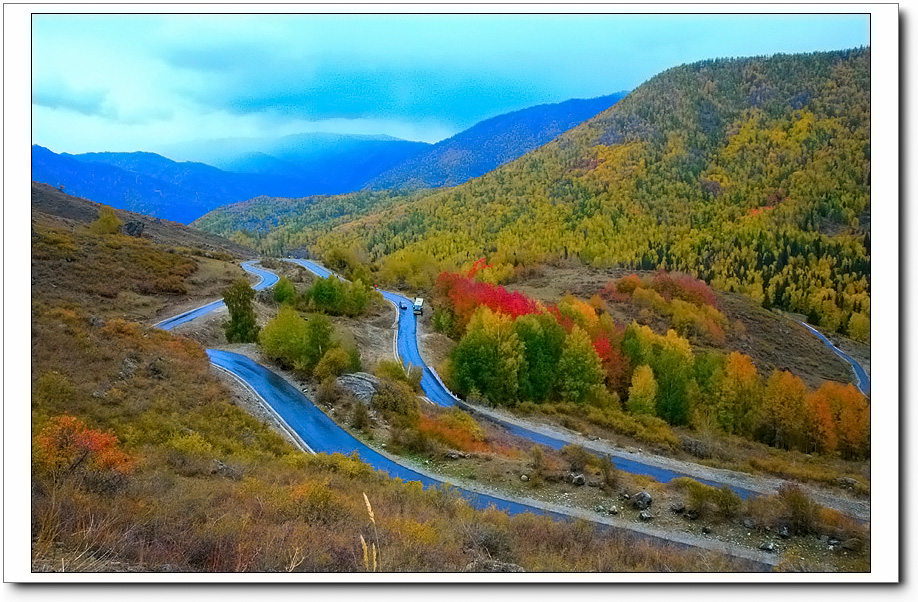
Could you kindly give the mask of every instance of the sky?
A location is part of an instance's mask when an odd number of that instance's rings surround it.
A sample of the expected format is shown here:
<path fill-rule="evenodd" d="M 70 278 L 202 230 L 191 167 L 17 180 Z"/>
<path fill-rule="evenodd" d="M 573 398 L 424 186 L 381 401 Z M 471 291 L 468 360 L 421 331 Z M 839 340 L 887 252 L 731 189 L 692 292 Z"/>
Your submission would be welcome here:
<path fill-rule="evenodd" d="M 34 15 L 32 19 L 32 142 L 59 152 L 124 151 L 161 151 L 182 142 L 235 137 L 273 137 L 304 132 L 387 135 L 434 143 L 495 115 L 539 104 L 599 96 L 633 88 L 667 68 L 704 59 L 841 49 L 869 45 L 869 18 L 864 15 L 77 15 Z"/>

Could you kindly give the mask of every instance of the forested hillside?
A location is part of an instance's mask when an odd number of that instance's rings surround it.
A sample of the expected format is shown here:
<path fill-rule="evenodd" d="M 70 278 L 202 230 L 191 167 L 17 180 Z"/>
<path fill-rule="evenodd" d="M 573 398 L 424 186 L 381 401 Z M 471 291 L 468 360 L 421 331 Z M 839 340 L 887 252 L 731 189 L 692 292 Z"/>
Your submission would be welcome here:
<path fill-rule="evenodd" d="M 690 272 L 722 290 L 743 292 L 768 307 L 776 306 L 806 314 L 812 323 L 865 340 L 869 332 L 870 53 L 866 48 L 849 51 L 730 60 L 710 60 L 671 69 L 649 80 L 612 108 L 539 149 L 483 177 L 338 227 L 331 235 L 310 231 L 290 235 L 290 245 L 311 244 L 320 254 L 344 246 L 363 251 L 389 274 L 402 274 L 404 282 L 416 286 L 438 268 L 468 264 L 485 255 L 491 264 L 519 265 L 575 256 L 587 264 Z"/>

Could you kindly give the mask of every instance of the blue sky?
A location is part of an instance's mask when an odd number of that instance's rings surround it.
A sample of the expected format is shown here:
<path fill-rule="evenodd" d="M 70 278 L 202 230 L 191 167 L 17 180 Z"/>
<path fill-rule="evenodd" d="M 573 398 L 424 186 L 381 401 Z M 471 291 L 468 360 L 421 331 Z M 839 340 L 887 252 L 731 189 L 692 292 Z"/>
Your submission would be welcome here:
<path fill-rule="evenodd" d="M 434 143 L 491 116 L 537 104 L 603 95 L 635 87 L 668 67 L 708 58 L 841 49 L 869 44 L 869 17 L 850 15 L 119 15 L 34 15 L 32 21 L 32 141 L 60 152 L 157 150 L 185 141 L 231 137 L 267 137 L 313 131 L 388 135 Z"/>

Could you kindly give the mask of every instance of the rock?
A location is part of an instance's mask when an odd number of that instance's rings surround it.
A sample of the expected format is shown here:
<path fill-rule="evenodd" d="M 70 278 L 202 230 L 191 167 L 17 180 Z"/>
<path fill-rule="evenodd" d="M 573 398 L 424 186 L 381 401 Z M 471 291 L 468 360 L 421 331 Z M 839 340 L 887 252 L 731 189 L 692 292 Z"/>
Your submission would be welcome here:
<path fill-rule="evenodd" d="M 837 484 L 842 487 L 848 489 L 853 489 L 861 483 L 855 479 L 848 477 L 839 477 L 836 481 Z"/>
<path fill-rule="evenodd" d="M 455 451 L 450 451 L 446 453 L 445 452 L 444 456 L 446 459 L 453 460 L 457 460 L 460 458 L 459 454 Z"/>
<path fill-rule="evenodd" d="M 625 493 L 621 493 L 620 497 L 625 500 L 629 500 L 630 498 L 629 494 Z"/>
<path fill-rule="evenodd" d="M 597 481 L 595 481 L 591 480 L 587 482 L 587 485 L 590 487 L 597 487 L 601 484 Z"/>
<path fill-rule="evenodd" d="M 688 437 L 682 438 L 682 448 L 688 453 L 700 458 L 708 458 L 712 455 L 709 445 L 700 440 Z"/>
<path fill-rule="evenodd" d="M 129 221 L 124 224 L 122 229 L 124 234 L 131 236 L 140 237 L 144 230 L 144 224 L 139 221 Z"/>
<path fill-rule="evenodd" d="M 523 474 L 520 476 L 520 480 L 523 482 L 528 482 L 529 480 L 529 476 L 525 474 Z"/>
<path fill-rule="evenodd" d="M 756 526 L 755 521 L 748 517 L 747 517 L 743 519 L 742 524 L 746 529 L 754 529 Z"/>
<path fill-rule="evenodd" d="M 638 516 L 641 521 L 649 521 L 653 519 L 654 517 L 650 512 L 646 510 L 642 510 L 639 514 Z"/>
<path fill-rule="evenodd" d="M 683 502 L 679 501 L 680 502 L 675 502 L 670 505 L 670 510 L 677 514 L 681 514 L 686 510 L 686 506 Z"/>
<path fill-rule="evenodd" d="M 698 519 L 699 515 L 697 511 L 692 509 L 688 509 L 684 514 L 685 518 L 686 518 L 693 521 Z"/>
<path fill-rule="evenodd" d="M 830 538 L 826 535 L 822 535 L 819 537 L 819 541 L 824 544 L 827 544 L 829 539 Z"/>
<path fill-rule="evenodd" d="M 106 396 L 106 392 L 101 390 L 97 390 L 93 392 L 91 396 L 96 399 L 101 399 L 105 397 Z"/>
<path fill-rule="evenodd" d="M 131 378 L 134 374 L 138 366 L 138 362 L 134 358 L 126 357 L 123 361 L 121 370 L 119 374 L 119 378 L 124 379 Z"/>
<path fill-rule="evenodd" d="M 588 440 L 593 441 L 595 441 L 599 439 L 599 437 L 594 435 L 590 435 L 589 437 L 588 435 Z"/>
<path fill-rule="evenodd" d="M 583 474 L 572 474 L 570 478 L 571 483 L 576 486 L 582 486 L 586 484 L 586 480 Z"/>
<path fill-rule="evenodd" d="M 619 513 L 619 509 L 615 507 L 613 507 L 608 510 L 608 514 L 613 515 L 613 516 L 618 514 Z"/>
<path fill-rule="evenodd" d="M 830 538 L 827 542 L 829 546 L 836 546 L 840 544 L 841 542 L 839 539 L 835 538 Z"/>
<path fill-rule="evenodd" d="M 512 573 L 525 572 L 524 568 L 518 565 L 484 557 L 480 557 L 470 563 L 465 567 L 464 572 L 504 573 Z"/>
<path fill-rule="evenodd" d="M 89 320 L 91 327 L 99 328 L 105 325 L 105 321 L 101 318 L 97 316 L 91 316 Z"/>
<path fill-rule="evenodd" d="M 776 545 L 772 542 L 765 542 L 759 546 L 759 549 L 768 552 L 775 552 L 776 550 Z"/>
<path fill-rule="evenodd" d="M 634 507 L 640 510 L 644 510 L 648 508 L 652 505 L 652 498 L 646 491 L 642 491 L 635 495 L 631 502 Z"/>
<path fill-rule="evenodd" d="M 790 530 L 787 524 L 781 524 L 778 528 L 777 532 L 780 537 L 785 539 L 790 537 Z"/>
<path fill-rule="evenodd" d="M 374 396 L 380 388 L 381 384 L 380 380 L 374 375 L 362 372 L 347 374 L 341 376 L 336 379 L 336 384 L 342 388 L 350 392 L 360 401 L 365 404 L 369 405 Z"/>
<path fill-rule="evenodd" d="M 704 534 L 709 534 L 711 533 L 711 529 L 709 526 L 705 525 L 703 525 L 701 529 L 701 532 Z"/>
<path fill-rule="evenodd" d="M 235 480 L 241 478 L 241 472 L 236 468 L 228 465 L 217 459 L 213 459 L 214 466 L 210 473 L 217 474 Z"/>
<path fill-rule="evenodd" d="M 594 511 L 598 513 L 602 513 L 605 512 L 605 508 L 603 506 L 599 505 L 594 508 Z"/>
<path fill-rule="evenodd" d="M 841 544 L 841 548 L 849 551 L 858 552 L 863 549 L 863 544 L 862 539 L 855 537 L 845 540 Z"/>

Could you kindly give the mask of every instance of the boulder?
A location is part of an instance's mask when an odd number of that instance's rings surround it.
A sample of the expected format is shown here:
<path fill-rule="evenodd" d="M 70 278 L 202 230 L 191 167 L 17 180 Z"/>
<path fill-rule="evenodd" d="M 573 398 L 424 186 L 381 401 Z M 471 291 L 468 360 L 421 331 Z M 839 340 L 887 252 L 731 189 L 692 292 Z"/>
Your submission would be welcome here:
<path fill-rule="evenodd" d="M 571 474 L 570 479 L 571 483 L 576 486 L 582 486 L 586 484 L 586 480 L 584 474 Z"/>
<path fill-rule="evenodd" d="M 683 502 L 679 501 L 680 502 L 675 502 L 670 505 L 670 509 L 673 513 L 680 514 L 686 510 L 686 506 Z"/>
<path fill-rule="evenodd" d="M 612 515 L 616 515 L 619 513 L 619 509 L 617 507 L 613 507 L 608 510 L 608 514 Z"/>
<path fill-rule="evenodd" d="M 699 515 L 697 511 L 693 509 L 688 509 L 684 514 L 685 519 L 693 520 L 693 521 L 698 519 Z"/>
<path fill-rule="evenodd" d="M 743 526 L 747 529 L 753 529 L 757 526 L 756 525 L 755 521 L 748 517 L 747 517 L 742 520 L 742 522 Z"/>
<path fill-rule="evenodd" d="M 705 525 L 703 525 L 701 529 L 701 532 L 704 534 L 710 534 L 712 530 L 711 529 L 709 526 Z"/>
<path fill-rule="evenodd" d="M 336 379 L 336 384 L 343 389 L 352 393 L 359 400 L 368 406 L 380 387 L 380 380 L 375 376 L 371 374 L 362 372 L 357 373 L 347 374 L 340 376 Z"/>
<path fill-rule="evenodd" d="M 464 572 L 504 573 L 512 573 L 525 572 L 524 568 L 518 565 L 489 558 L 481 557 L 472 561 L 465 567 Z"/>
<path fill-rule="evenodd" d="M 455 451 L 449 451 L 444 454 L 444 458 L 451 460 L 457 460 L 460 458 L 459 454 Z"/>
<path fill-rule="evenodd" d="M 139 221 L 129 221 L 124 224 L 122 230 L 124 234 L 131 236 L 141 237 L 145 227 L 143 223 Z"/>
<path fill-rule="evenodd" d="M 778 528 L 777 532 L 780 537 L 785 539 L 790 537 L 790 530 L 787 524 L 781 524 Z"/>
<path fill-rule="evenodd" d="M 649 521 L 653 519 L 654 517 L 650 512 L 646 510 L 642 510 L 639 514 L 638 516 L 641 521 Z"/>
<path fill-rule="evenodd" d="M 631 501 L 632 505 L 636 508 L 640 510 L 645 510 L 652 505 L 652 497 L 645 491 L 641 491 L 633 497 Z"/>
<path fill-rule="evenodd" d="M 863 549 L 863 542 L 860 538 L 855 537 L 844 540 L 841 544 L 841 548 L 849 551 L 858 552 Z"/>
<path fill-rule="evenodd" d="M 775 552 L 776 550 L 776 545 L 772 542 L 765 542 L 759 546 L 759 549 L 768 552 Z"/>
<path fill-rule="evenodd" d="M 853 489 L 860 484 L 858 480 L 848 477 L 839 477 L 836 481 L 837 484 L 842 487 L 848 489 Z"/>
<path fill-rule="evenodd" d="M 523 474 L 520 476 L 520 480 L 523 482 L 528 482 L 529 480 L 529 476 L 525 474 Z"/>

